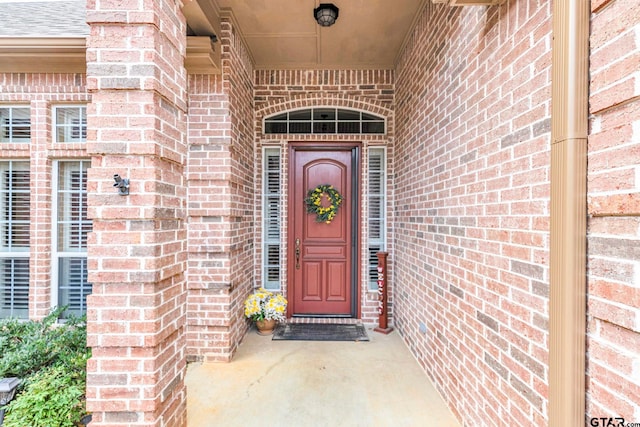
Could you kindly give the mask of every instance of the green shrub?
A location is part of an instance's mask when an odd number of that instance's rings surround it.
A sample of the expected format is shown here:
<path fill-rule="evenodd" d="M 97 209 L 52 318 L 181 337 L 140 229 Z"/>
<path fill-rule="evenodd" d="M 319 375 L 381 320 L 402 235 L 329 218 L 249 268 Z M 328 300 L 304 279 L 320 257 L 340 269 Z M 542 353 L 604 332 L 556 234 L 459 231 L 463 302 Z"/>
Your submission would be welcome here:
<path fill-rule="evenodd" d="M 23 380 L 16 396 L 6 407 L 7 410 L 3 427 L 19 426 L 40 427 L 74 426 L 85 412 L 84 405 L 84 395 L 86 384 L 86 363 L 91 351 L 86 348 L 86 323 L 84 319 L 71 317 L 61 324 L 56 323 L 65 308 L 53 310 L 47 317 L 39 321 L 22 321 L 11 319 L 0 321 L 0 377 L 17 377 Z"/>
<path fill-rule="evenodd" d="M 86 324 L 83 319 L 72 317 L 63 324 L 56 325 L 57 319 L 65 308 L 61 308 L 53 311 L 40 321 L 22 321 L 15 319 L 8 319 L 0 322 L 0 377 L 16 377 L 25 378 L 46 366 L 61 364 L 70 365 L 77 365 L 76 358 L 81 357 L 88 358 L 89 352 L 86 347 Z"/>
<path fill-rule="evenodd" d="M 51 366 L 37 372 L 28 378 L 25 389 L 7 405 L 3 427 L 74 427 L 86 412 L 84 402 L 85 384 L 84 375 L 79 375 L 69 372 L 64 366 Z"/>

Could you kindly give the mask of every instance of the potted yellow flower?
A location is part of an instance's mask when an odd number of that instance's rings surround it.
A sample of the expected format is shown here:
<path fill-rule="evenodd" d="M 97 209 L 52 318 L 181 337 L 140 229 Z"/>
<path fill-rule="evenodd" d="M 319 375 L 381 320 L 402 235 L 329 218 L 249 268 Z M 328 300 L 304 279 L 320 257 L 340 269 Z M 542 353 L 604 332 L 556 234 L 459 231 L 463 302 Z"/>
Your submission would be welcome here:
<path fill-rule="evenodd" d="M 286 314 L 287 300 L 280 294 L 275 294 L 263 288 L 260 288 L 246 298 L 244 305 L 244 312 L 245 316 L 255 322 L 259 334 L 267 335 L 273 333 L 275 327 L 277 322 L 286 320 Z"/>

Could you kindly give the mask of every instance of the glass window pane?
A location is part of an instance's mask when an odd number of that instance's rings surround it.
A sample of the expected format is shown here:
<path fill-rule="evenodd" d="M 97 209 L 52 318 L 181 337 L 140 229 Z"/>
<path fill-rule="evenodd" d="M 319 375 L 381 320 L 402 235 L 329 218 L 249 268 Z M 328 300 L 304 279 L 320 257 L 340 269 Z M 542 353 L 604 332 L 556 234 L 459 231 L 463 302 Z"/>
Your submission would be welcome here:
<path fill-rule="evenodd" d="M 386 210 L 385 198 L 386 194 L 385 179 L 385 153 L 384 149 L 378 148 L 370 148 L 368 156 L 368 184 L 367 188 L 368 208 L 368 223 L 369 280 L 368 289 L 374 292 L 377 288 L 377 253 L 385 248 L 386 237 L 385 208 Z"/>
<path fill-rule="evenodd" d="M 377 290 L 377 277 L 378 279 L 377 266 L 378 262 L 377 253 L 382 250 L 381 246 L 375 245 L 369 245 L 369 266 L 368 264 L 369 279 L 368 290 Z"/>
<path fill-rule="evenodd" d="M 311 122 L 290 122 L 289 125 L 289 133 L 293 134 L 294 133 L 301 133 L 306 134 L 311 133 Z"/>
<path fill-rule="evenodd" d="M 29 258 L 0 258 L 0 318 L 28 318 L 29 292 Z"/>
<path fill-rule="evenodd" d="M 362 133 L 375 134 L 384 134 L 384 122 L 363 122 L 362 125 Z"/>
<path fill-rule="evenodd" d="M 262 219 L 263 231 L 263 239 L 262 248 L 263 252 L 262 279 L 262 286 L 267 289 L 274 290 L 279 290 L 281 285 L 280 274 L 280 244 L 281 222 L 281 172 L 280 148 L 269 148 L 264 150 L 263 191 L 263 215 Z"/>
<path fill-rule="evenodd" d="M 265 160 L 266 164 L 265 173 L 265 192 L 269 195 L 275 195 L 279 196 L 280 190 L 280 180 L 279 159 L 275 158 L 275 156 L 268 156 Z"/>
<path fill-rule="evenodd" d="M 27 107 L 5 107 L 0 109 L 0 142 L 19 143 L 30 141 L 30 109 Z"/>
<path fill-rule="evenodd" d="M 55 125 L 56 129 L 56 142 L 82 142 L 86 141 L 86 107 L 82 106 L 75 106 L 71 107 L 56 107 L 56 121 Z"/>
<path fill-rule="evenodd" d="M 273 282 L 278 283 L 279 288 L 280 274 L 280 247 L 276 243 L 271 245 L 267 245 L 266 260 L 267 258 L 267 276 L 266 278 L 267 282 Z"/>
<path fill-rule="evenodd" d="M 87 170 L 90 162 L 82 160 L 78 161 L 67 161 L 58 163 L 58 179 L 57 236 L 58 290 L 58 306 L 68 306 L 68 310 L 62 315 L 66 317 L 70 314 L 81 315 L 86 312 L 86 295 L 91 292 L 91 284 L 87 283 L 87 259 L 86 255 L 87 235 L 92 229 L 92 223 L 87 217 Z"/>
<path fill-rule="evenodd" d="M 87 217 L 87 193 L 86 189 L 88 161 L 78 161 L 74 162 L 60 162 L 58 177 L 59 182 L 58 197 L 58 251 L 86 252 L 87 235 L 92 229 L 92 223 Z"/>
<path fill-rule="evenodd" d="M 299 110 L 295 111 L 289 112 L 289 120 L 294 121 L 310 121 L 311 119 L 311 110 Z"/>
<path fill-rule="evenodd" d="M 273 240 L 278 241 L 280 234 L 280 196 L 275 197 L 271 196 L 266 198 L 265 202 L 264 217 L 265 224 L 264 224 L 266 236 L 269 240 Z"/>
<path fill-rule="evenodd" d="M 338 122 L 338 133 L 360 133 L 360 122 Z"/>
<path fill-rule="evenodd" d="M 381 119 L 380 117 L 367 113 L 362 112 L 362 120 L 365 121 L 380 121 Z"/>
<path fill-rule="evenodd" d="M 335 120 L 336 114 L 336 109 L 313 109 L 313 119 L 314 121 L 323 120 Z"/>
<path fill-rule="evenodd" d="M 336 133 L 336 126 L 335 122 L 314 122 L 313 127 L 313 133 L 320 134 Z"/>
<path fill-rule="evenodd" d="M 30 241 L 30 175 L 28 162 L 0 162 L 0 252 L 28 252 Z"/>
<path fill-rule="evenodd" d="M 265 134 L 270 134 L 287 133 L 287 122 L 266 122 L 265 125 Z"/>
<path fill-rule="evenodd" d="M 275 121 L 287 121 L 288 117 L 288 113 L 283 113 L 271 117 L 265 120 L 268 122 Z"/>
<path fill-rule="evenodd" d="M 347 110 L 339 109 L 338 112 L 338 120 L 340 121 L 344 120 L 345 121 L 359 121 L 360 119 L 360 112 L 358 111 Z"/>
<path fill-rule="evenodd" d="M 81 317 L 86 311 L 86 296 L 91 293 L 92 285 L 87 282 L 87 261 L 86 257 L 64 257 L 59 259 L 58 296 L 58 306 L 69 306 L 62 317 L 67 317 L 70 313 Z"/>

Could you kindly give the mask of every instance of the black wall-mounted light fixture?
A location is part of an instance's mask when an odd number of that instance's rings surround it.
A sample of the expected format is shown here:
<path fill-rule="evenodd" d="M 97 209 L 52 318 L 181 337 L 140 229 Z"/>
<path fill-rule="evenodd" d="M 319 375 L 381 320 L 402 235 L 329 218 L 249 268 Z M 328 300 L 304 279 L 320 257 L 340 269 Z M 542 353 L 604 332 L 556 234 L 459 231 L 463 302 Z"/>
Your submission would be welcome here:
<path fill-rule="evenodd" d="M 118 194 L 121 195 L 129 195 L 129 179 L 125 178 L 121 178 L 119 174 L 114 174 L 113 178 L 114 178 L 115 183 L 112 185 L 118 189 Z"/>
<path fill-rule="evenodd" d="M 333 25 L 337 19 L 339 14 L 339 9 L 332 2 L 327 4 L 321 4 L 316 8 L 314 10 L 314 17 L 319 25 L 327 27 Z"/>

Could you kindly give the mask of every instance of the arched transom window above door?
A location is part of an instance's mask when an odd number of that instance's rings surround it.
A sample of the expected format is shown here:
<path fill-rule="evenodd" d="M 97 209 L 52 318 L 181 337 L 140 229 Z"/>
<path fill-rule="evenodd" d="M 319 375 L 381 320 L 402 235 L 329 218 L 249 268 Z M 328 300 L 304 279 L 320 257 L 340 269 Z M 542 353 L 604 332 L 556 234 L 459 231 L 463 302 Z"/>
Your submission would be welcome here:
<path fill-rule="evenodd" d="M 357 110 L 321 107 L 321 108 L 299 109 L 276 114 L 264 119 L 264 134 L 385 134 L 385 118 Z"/>

